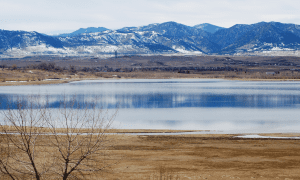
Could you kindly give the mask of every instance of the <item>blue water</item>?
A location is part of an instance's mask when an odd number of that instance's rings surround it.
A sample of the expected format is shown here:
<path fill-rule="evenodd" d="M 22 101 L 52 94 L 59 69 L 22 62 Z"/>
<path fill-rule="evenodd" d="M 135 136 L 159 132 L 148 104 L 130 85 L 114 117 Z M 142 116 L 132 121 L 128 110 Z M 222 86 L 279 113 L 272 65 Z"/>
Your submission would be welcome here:
<path fill-rule="evenodd" d="M 113 111 L 117 108 L 119 112 L 114 124 L 116 128 L 136 129 L 180 129 L 213 130 L 231 132 L 300 132 L 300 82 L 269 82 L 214 80 L 169 79 L 167 80 L 112 80 L 82 81 L 56 85 L 18 86 L 0 87 L 0 95 L 1 109 L 5 109 L 8 102 L 13 102 L 20 96 L 25 104 L 26 100 L 28 94 L 48 95 L 51 108 L 56 108 L 60 106 L 60 100 L 66 97 L 76 96 L 76 101 L 80 104 L 86 104 L 94 102 L 96 96 L 98 97 L 97 102 L 97 107 L 107 109 Z M 13 103 L 10 107 L 14 108 L 16 107 Z"/>

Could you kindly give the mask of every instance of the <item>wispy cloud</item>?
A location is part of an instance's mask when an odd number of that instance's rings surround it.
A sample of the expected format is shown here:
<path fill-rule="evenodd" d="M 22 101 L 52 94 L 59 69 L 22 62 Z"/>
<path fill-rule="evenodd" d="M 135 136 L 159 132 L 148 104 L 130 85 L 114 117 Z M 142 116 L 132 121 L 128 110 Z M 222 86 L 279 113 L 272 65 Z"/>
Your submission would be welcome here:
<path fill-rule="evenodd" d="M 108 1 L 100 0 L 48 0 L 44 1 L 38 0 L 2 0 L 0 3 L 0 19 L 1 29 L 36 31 L 44 33 L 55 31 L 68 31 L 88 27 L 97 27 L 101 26 L 112 29 L 120 28 L 126 26 L 135 26 L 146 25 L 152 23 L 160 23 L 168 21 L 174 21 L 191 26 L 206 22 L 225 27 L 229 27 L 238 23 L 249 24 L 264 21 L 280 21 L 284 23 L 291 23 L 300 24 L 300 12 L 298 9 L 300 2 L 295 0 L 254 0 L 250 1 L 240 0 L 213 0 L 209 1 L 189 0 L 125 0 L 112 0 Z"/>

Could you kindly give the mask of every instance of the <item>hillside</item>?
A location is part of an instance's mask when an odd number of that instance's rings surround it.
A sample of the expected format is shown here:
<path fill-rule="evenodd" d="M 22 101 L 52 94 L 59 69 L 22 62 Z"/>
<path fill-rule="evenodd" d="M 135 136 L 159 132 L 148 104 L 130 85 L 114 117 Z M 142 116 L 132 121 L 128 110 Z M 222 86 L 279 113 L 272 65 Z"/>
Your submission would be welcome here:
<path fill-rule="evenodd" d="M 209 54 L 220 55 L 224 54 L 255 55 L 260 54 L 273 55 L 286 53 L 290 55 L 298 55 L 300 47 L 300 26 L 295 24 L 286 24 L 278 22 L 262 22 L 254 24 L 238 24 L 228 28 L 223 28 L 206 23 L 194 26 L 193 27 L 171 21 L 170 22 L 151 24 L 145 26 L 135 27 L 126 27 L 116 30 L 109 30 L 103 27 L 95 28 L 82 28 L 70 34 L 64 34 L 57 36 L 48 36 L 36 32 L 12 31 L 0 30 L 0 49 L 1 57 L 9 57 L 33 55 L 52 55 L 75 56 L 109 56 L 114 55 L 117 50 L 117 54 L 129 55 L 144 54 L 148 55 L 163 54 Z"/>

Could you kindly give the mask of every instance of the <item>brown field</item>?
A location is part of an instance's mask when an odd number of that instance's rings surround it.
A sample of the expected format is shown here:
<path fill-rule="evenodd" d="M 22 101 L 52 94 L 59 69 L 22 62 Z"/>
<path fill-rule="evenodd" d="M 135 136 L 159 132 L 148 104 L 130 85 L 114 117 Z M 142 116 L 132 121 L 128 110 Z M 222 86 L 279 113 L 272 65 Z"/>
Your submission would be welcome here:
<path fill-rule="evenodd" d="M 111 135 L 111 140 L 112 146 L 106 151 L 106 157 L 93 157 L 99 159 L 99 164 L 105 163 L 112 165 L 100 173 L 94 176 L 89 176 L 89 179 L 105 179 L 110 180 L 143 179 L 147 180 L 151 179 L 178 179 L 182 180 L 205 179 L 256 179 L 267 180 L 271 179 L 290 180 L 295 180 L 300 179 L 300 173 L 299 169 L 300 165 L 300 141 L 289 139 L 284 140 L 272 139 L 250 139 L 234 138 L 233 135 L 216 135 L 201 134 L 197 135 L 157 136 L 115 135 Z M 50 136 L 45 136 L 39 147 L 49 150 L 52 146 L 47 143 Z M 290 136 L 283 134 L 276 134 L 279 136 Z M 300 134 L 291 134 L 294 136 Z"/>
<path fill-rule="evenodd" d="M 124 157 L 120 163 L 113 167 L 111 172 L 105 175 L 106 179 L 180 179 L 182 180 L 195 179 L 274 179 L 292 180 L 300 179 L 300 173 L 299 169 L 300 163 L 300 140 L 283 140 L 261 139 L 250 139 L 232 138 L 232 135 L 187 135 L 183 136 L 123 136 L 121 144 L 117 143 L 112 151 Z"/>

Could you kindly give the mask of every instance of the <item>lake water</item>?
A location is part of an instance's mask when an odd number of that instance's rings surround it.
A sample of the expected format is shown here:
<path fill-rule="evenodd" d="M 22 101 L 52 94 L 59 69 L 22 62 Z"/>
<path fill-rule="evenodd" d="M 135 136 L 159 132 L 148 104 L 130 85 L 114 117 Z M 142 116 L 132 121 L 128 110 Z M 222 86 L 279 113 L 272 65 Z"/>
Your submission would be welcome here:
<path fill-rule="evenodd" d="M 100 98 L 97 103 L 98 107 L 108 108 L 113 112 L 118 105 L 119 112 L 114 122 L 114 128 L 133 129 L 170 129 L 193 130 L 213 130 L 213 133 L 249 133 L 272 132 L 300 132 L 300 82 L 284 81 L 286 82 L 266 82 L 217 80 L 199 79 L 195 80 L 189 79 L 168 79 L 164 80 L 105 80 L 72 82 L 66 84 L 50 85 L 18 86 L 0 87 L 0 93 L 1 109 L 4 110 L 7 104 L 7 99 L 18 96 L 25 97 L 29 94 L 49 95 L 49 100 L 53 109 L 59 106 L 59 101 L 63 95 L 68 96 L 76 95 L 77 102 L 88 102 L 93 101 L 93 96 L 96 95 Z"/>

